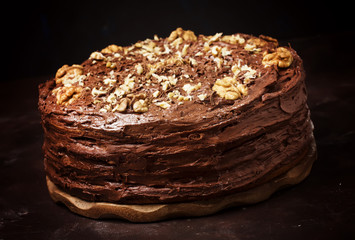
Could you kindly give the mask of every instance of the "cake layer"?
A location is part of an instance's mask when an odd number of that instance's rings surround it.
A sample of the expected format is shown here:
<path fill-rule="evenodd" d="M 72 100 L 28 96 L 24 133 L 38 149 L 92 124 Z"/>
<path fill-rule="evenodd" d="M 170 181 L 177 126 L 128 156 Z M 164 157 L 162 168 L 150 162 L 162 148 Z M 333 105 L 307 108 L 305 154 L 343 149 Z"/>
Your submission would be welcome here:
<path fill-rule="evenodd" d="M 86 200 L 133 204 L 183 202 L 211 198 L 246 190 L 262 184 L 292 168 L 307 153 L 312 137 L 312 126 L 306 101 L 305 76 L 301 60 L 294 50 L 288 47 L 279 47 L 276 40 L 265 36 L 255 37 L 245 34 L 202 36 L 196 37 L 193 32 L 177 29 L 167 38 L 154 37 L 127 47 L 113 45 L 91 54 L 90 58 L 80 65 L 64 66 L 58 70 L 55 78 L 41 85 L 39 105 L 44 131 L 44 143 L 43 148 L 47 175 L 52 182 L 72 195 Z"/>

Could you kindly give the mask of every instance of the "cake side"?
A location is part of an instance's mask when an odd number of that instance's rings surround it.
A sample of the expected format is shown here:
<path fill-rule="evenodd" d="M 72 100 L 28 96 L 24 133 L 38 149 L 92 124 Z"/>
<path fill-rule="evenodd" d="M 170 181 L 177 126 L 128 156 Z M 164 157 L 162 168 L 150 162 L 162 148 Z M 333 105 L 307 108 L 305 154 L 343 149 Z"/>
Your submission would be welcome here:
<path fill-rule="evenodd" d="M 74 195 L 90 201 L 100 201 L 126 203 L 148 203 L 192 201 L 230 194 L 257 186 L 292 168 L 308 150 L 312 134 L 312 127 L 306 102 L 305 77 L 301 59 L 290 47 L 279 47 L 275 39 L 263 36 L 259 38 L 244 34 L 204 36 L 177 29 L 167 38 L 149 39 L 124 48 L 114 45 L 93 53 L 82 65 L 64 66 L 58 70 L 56 77 L 40 86 L 40 99 L 39 103 L 45 135 L 44 148 L 46 174 L 55 184 Z"/>
<path fill-rule="evenodd" d="M 265 183 L 249 190 L 243 191 L 213 199 L 190 202 L 159 204 L 147 204 L 139 205 L 99 202 L 91 202 L 72 196 L 60 189 L 47 178 L 47 184 L 50 196 L 56 202 L 60 202 L 67 206 L 72 211 L 80 215 L 91 218 L 116 218 L 123 219 L 134 222 L 151 222 L 180 217 L 193 217 L 207 215 L 215 213 L 223 209 L 238 206 L 256 203 L 267 199 L 276 191 L 282 188 L 292 185 L 297 184 L 306 178 L 311 171 L 312 165 L 316 158 L 316 151 L 315 142 L 313 142 L 307 156 L 297 165 L 288 171 Z"/>

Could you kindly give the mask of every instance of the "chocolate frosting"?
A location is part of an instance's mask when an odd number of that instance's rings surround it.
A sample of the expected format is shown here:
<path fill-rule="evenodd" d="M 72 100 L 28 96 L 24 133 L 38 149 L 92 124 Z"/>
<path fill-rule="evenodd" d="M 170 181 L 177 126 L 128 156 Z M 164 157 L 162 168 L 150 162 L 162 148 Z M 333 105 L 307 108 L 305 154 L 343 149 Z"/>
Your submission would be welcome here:
<path fill-rule="evenodd" d="M 278 46 L 276 40 L 264 36 L 256 37 L 239 33 L 237 42 L 229 41 L 220 34 L 214 36 L 199 36 L 191 40 L 181 35 L 181 44 L 177 47 L 171 44 L 177 39 L 161 38 L 149 39 L 127 47 L 117 47 L 114 52 L 106 51 L 97 52 L 81 64 L 80 78 L 70 84 L 59 81 L 61 74 L 40 85 L 39 107 L 44 131 L 44 142 L 43 146 L 45 170 L 51 181 L 66 191 L 85 200 L 132 204 L 184 202 L 211 198 L 249 189 L 266 182 L 295 166 L 307 152 L 311 141 L 313 128 L 306 101 L 305 76 L 301 59 L 293 49 L 285 47 L 292 56 L 292 63 L 286 68 L 276 64 L 267 65 L 263 63 L 266 55 L 275 52 Z M 233 74 L 231 69 L 239 62 L 238 81 L 247 88 L 247 93 L 234 100 L 223 98 L 212 89 L 217 80 Z M 115 99 L 129 98 L 129 106 L 123 111 L 114 111 L 107 102 L 110 95 L 131 76 L 135 76 L 135 86 Z M 150 76 L 148 67 L 163 59 L 167 59 L 180 54 L 183 63 L 174 62 L 157 70 Z M 77 95 L 71 94 L 73 101 L 58 101 L 58 94 L 66 85 L 80 87 Z M 155 60 L 151 56 L 138 53 L 144 44 L 148 46 L 150 42 L 162 52 Z M 146 109 L 139 112 L 135 111 L 133 104 L 143 92 Z M 157 75 L 178 78 L 177 83 L 164 87 Z M 168 94 L 176 90 L 185 97 L 183 101 Z M 196 86 L 200 82 L 200 87 L 191 91 L 183 91 L 185 85 Z M 215 59 L 219 57 L 223 62 L 220 66 Z M 218 51 L 224 47 L 226 52 L 222 55 Z M 137 70 L 137 64 L 141 64 L 143 71 Z M 185 54 L 184 47 L 186 42 L 189 46 Z M 170 106 L 159 106 L 162 101 Z"/>

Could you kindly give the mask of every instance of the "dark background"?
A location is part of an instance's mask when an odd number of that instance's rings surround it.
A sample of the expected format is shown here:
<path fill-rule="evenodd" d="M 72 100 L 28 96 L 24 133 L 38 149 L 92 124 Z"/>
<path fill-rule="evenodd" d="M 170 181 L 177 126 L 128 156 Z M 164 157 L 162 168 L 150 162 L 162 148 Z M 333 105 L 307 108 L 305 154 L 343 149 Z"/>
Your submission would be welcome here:
<path fill-rule="evenodd" d="M 165 38 L 172 31 L 179 27 L 192 30 L 197 34 L 211 35 L 220 32 L 231 34 L 239 32 L 257 35 L 262 34 L 274 37 L 285 42 L 289 42 L 295 39 L 310 37 L 328 37 L 332 34 L 339 33 L 351 33 L 351 38 L 355 37 L 351 2 L 333 1 L 292 1 L 288 0 L 280 1 L 255 1 L 245 0 L 241 1 L 207 0 L 190 1 L 186 0 L 174 1 L 158 1 L 154 0 L 140 1 L 80 1 L 53 1 L 12 1 L 8 3 L 9 7 L 3 8 L 2 16 L 4 46 L 5 76 L 0 79 L 5 80 L 52 74 L 60 67 L 65 64 L 81 63 L 92 51 L 100 49 L 112 43 L 125 46 L 147 38 L 153 38 L 154 33 Z M 345 53 L 351 46 L 335 46 Z M 344 39 L 345 43 L 350 43 L 349 39 Z"/>
<path fill-rule="evenodd" d="M 355 217 L 355 118 L 354 37 L 353 8 L 350 1 L 208 1 L 57 1 L 11 1 L 2 6 L 1 23 L 1 35 L 2 39 L 1 58 L 5 64 L 5 74 L 1 74 L 0 113 L 0 239 L 76 239 L 240 239 L 273 239 L 277 240 L 308 239 L 316 240 L 355 239 L 354 221 Z M 308 178 L 298 185 L 276 193 L 269 200 L 254 205 L 228 209 L 214 215 L 197 218 L 183 218 L 154 223 L 136 224 L 118 220 L 93 220 L 73 214 L 64 207 L 56 204 L 50 198 L 46 186 L 42 152 L 43 134 L 37 109 L 38 93 L 38 84 L 54 76 L 57 69 L 65 64 L 81 63 L 93 52 L 113 43 L 123 46 L 158 35 L 164 37 L 178 27 L 193 30 L 197 34 L 211 35 L 220 32 L 227 34 L 240 32 L 256 35 L 263 34 L 278 38 L 282 44 L 290 44 L 303 59 L 307 77 L 308 103 L 315 128 L 314 132 L 317 144 L 318 157 Z"/>

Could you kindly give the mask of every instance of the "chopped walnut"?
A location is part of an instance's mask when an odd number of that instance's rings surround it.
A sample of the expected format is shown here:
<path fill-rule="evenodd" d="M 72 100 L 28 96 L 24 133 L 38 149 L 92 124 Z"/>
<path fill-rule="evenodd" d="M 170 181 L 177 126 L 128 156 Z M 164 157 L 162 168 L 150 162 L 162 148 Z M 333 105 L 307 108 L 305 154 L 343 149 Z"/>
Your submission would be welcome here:
<path fill-rule="evenodd" d="M 293 58 L 291 52 L 287 49 L 283 47 L 278 47 L 275 52 L 267 54 L 263 57 L 262 64 L 266 66 L 275 65 L 276 65 L 281 68 L 286 68 L 290 66 L 293 61 Z"/>
<path fill-rule="evenodd" d="M 128 94 L 127 97 L 131 99 L 133 100 L 131 101 L 134 101 L 140 99 L 145 99 L 147 97 L 145 93 L 140 93 L 138 94 Z"/>
<path fill-rule="evenodd" d="M 189 63 L 190 63 L 192 67 L 194 67 L 198 65 L 197 61 L 193 58 L 190 57 L 189 59 Z"/>
<path fill-rule="evenodd" d="M 120 96 L 121 95 L 126 94 L 132 92 L 130 91 L 134 88 L 135 84 L 135 77 L 130 74 L 124 79 L 124 83 L 122 84 L 118 87 L 121 92 Z"/>
<path fill-rule="evenodd" d="M 186 41 L 196 41 L 197 39 L 197 38 L 193 31 L 189 30 L 185 30 L 182 36 L 182 38 Z"/>
<path fill-rule="evenodd" d="M 198 100 L 204 101 L 206 99 L 207 95 L 208 94 L 199 94 L 197 97 L 200 99 Z"/>
<path fill-rule="evenodd" d="M 214 46 L 211 48 L 211 52 L 213 56 L 218 56 L 221 52 L 222 48 L 219 46 Z"/>
<path fill-rule="evenodd" d="M 162 90 L 165 91 L 169 88 L 170 84 L 168 81 L 163 81 L 161 82 Z"/>
<path fill-rule="evenodd" d="M 189 46 L 188 44 L 185 44 L 183 47 L 181 54 L 181 58 L 182 57 L 186 56 L 187 52 L 187 50 Z"/>
<path fill-rule="evenodd" d="M 112 110 L 112 112 L 116 112 L 116 111 L 120 112 L 124 112 L 127 108 L 129 104 L 129 100 L 126 98 L 122 98 L 122 100 L 121 98 L 119 102 Z"/>
<path fill-rule="evenodd" d="M 176 48 L 177 50 L 179 47 L 179 45 L 183 43 L 183 39 L 179 37 L 179 38 L 176 39 L 170 43 L 170 44 Z"/>
<path fill-rule="evenodd" d="M 240 65 L 236 65 L 236 64 L 232 66 L 231 69 L 235 76 L 237 76 L 241 70 L 240 69 Z"/>
<path fill-rule="evenodd" d="M 113 63 L 109 61 L 106 63 L 106 67 L 108 68 L 112 68 L 112 69 L 116 68 L 116 63 Z"/>
<path fill-rule="evenodd" d="M 217 64 L 217 66 L 219 70 L 222 66 L 223 60 L 221 58 L 217 57 L 212 60 Z"/>
<path fill-rule="evenodd" d="M 142 74 L 144 70 L 141 64 L 137 64 L 135 67 L 138 75 L 141 75 Z"/>
<path fill-rule="evenodd" d="M 210 49 L 209 43 L 207 42 L 205 42 L 203 47 L 203 51 L 208 52 Z"/>
<path fill-rule="evenodd" d="M 115 105 L 117 102 L 117 95 L 116 97 L 115 93 L 111 93 L 106 99 L 106 102 L 110 103 L 111 105 Z"/>
<path fill-rule="evenodd" d="M 169 63 L 177 66 L 181 66 L 184 62 L 184 59 L 177 55 L 177 56 L 171 58 L 167 60 L 168 65 Z"/>
<path fill-rule="evenodd" d="M 90 57 L 89 57 L 90 59 L 99 60 L 104 60 L 106 59 L 104 55 L 101 53 L 96 51 L 96 52 L 91 53 Z"/>
<path fill-rule="evenodd" d="M 160 107 L 164 109 L 166 109 L 170 107 L 171 105 L 168 103 L 164 101 L 160 101 L 162 102 L 156 102 L 154 103 L 155 105 Z"/>
<path fill-rule="evenodd" d="M 244 85 L 239 83 L 238 82 L 237 87 L 240 93 L 244 96 L 246 96 L 248 94 L 248 90 L 246 86 L 247 85 Z"/>
<path fill-rule="evenodd" d="M 173 99 L 173 98 L 177 99 L 181 94 L 180 94 L 179 90 L 175 90 L 173 91 L 168 93 L 167 96 L 169 99 Z"/>
<path fill-rule="evenodd" d="M 259 52 L 262 50 L 256 46 L 258 45 L 256 45 L 251 43 L 247 43 L 246 45 L 245 43 L 244 49 L 250 52 Z"/>
<path fill-rule="evenodd" d="M 192 97 L 190 96 L 185 96 L 181 95 L 181 94 L 178 90 L 174 90 L 174 91 L 168 93 L 168 95 L 167 95 L 170 100 L 175 99 L 177 99 L 179 101 L 191 101 L 192 99 Z"/>
<path fill-rule="evenodd" d="M 251 39 L 247 40 L 247 44 L 254 45 L 257 47 L 262 47 L 266 45 L 266 41 L 263 40 L 259 38 L 249 38 Z"/>
<path fill-rule="evenodd" d="M 208 42 L 209 44 L 216 41 L 219 41 L 221 37 L 223 34 L 224 33 L 217 33 L 213 36 L 209 36 L 208 38 Z"/>
<path fill-rule="evenodd" d="M 147 41 L 147 44 L 142 45 L 142 49 L 148 52 L 154 53 L 156 50 L 155 51 L 156 45 L 156 43 L 150 40 L 151 41 Z"/>
<path fill-rule="evenodd" d="M 243 95 L 247 95 L 247 89 L 244 85 L 240 84 L 237 80 L 231 77 L 226 77 L 222 79 L 218 79 L 215 83 L 212 89 L 216 92 L 219 96 L 228 100 L 235 100 L 239 98 Z"/>
<path fill-rule="evenodd" d="M 171 49 L 169 48 L 168 44 L 165 43 L 164 46 L 164 52 L 160 53 L 163 54 L 167 54 L 171 53 Z"/>
<path fill-rule="evenodd" d="M 160 95 L 160 91 L 158 90 L 157 90 L 152 94 L 154 98 L 156 98 Z"/>
<path fill-rule="evenodd" d="M 265 41 L 273 43 L 273 44 L 276 48 L 278 45 L 278 40 L 274 38 L 268 36 L 262 35 L 260 35 L 259 38 L 265 40 Z"/>
<path fill-rule="evenodd" d="M 104 84 L 107 85 L 112 86 L 116 83 L 116 79 L 113 79 L 107 78 L 103 80 Z"/>
<path fill-rule="evenodd" d="M 245 43 L 245 39 L 239 36 L 241 35 L 238 34 L 236 35 L 226 35 L 221 38 L 221 41 L 226 42 L 232 44 L 237 44 L 235 43 L 243 44 Z"/>
<path fill-rule="evenodd" d="M 247 79 L 252 79 L 256 78 L 257 74 L 257 71 L 253 69 L 249 66 L 248 65 L 245 65 L 241 66 L 240 70 L 246 72 L 243 75 L 244 78 Z"/>
<path fill-rule="evenodd" d="M 193 91 L 200 89 L 202 85 L 200 81 L 198 84 L 194 85 L 189 84 L 185 84 L 183 87 L 183 90 L 188 94 L 189 94 Z"/>
<path fill-rule="evenodd" d="M 167 42 L 172 42 L 177 39 L 180 38 L 185 41 L 196 41 L 197 39 L 197 38 L 193 31 L 188 30 L 184 30 L 180 27 L 175 30 L 176 31 L 171 32 L 171 33 L 167 40 L 169 41 Z"/>
<path fill-rule="evenodd" d="M 135 101 L 133 105 L 133 111 L 139 113 L 143 113 L 148 111 L 148 105 L 147 101 L 143 99 L 138 99 L 140 100 Z"/>
<path fill-rule="evenodd" d="M 92 95 L 95 96 L 105 95 L 107 92 L 107 90 L 103 90 L 101 86 L 98 90 L 96 87 L 94 87 L 91 92 Z"/>
<path fill-rule="evenodd" d="M 223 57 L 225 57 L 231 55 L 232 51 L 230 49 L 229 51 L 227 47 L 223 47 L 221 50 L 221 53 Z"/>
<path fill-rule="evenodd" d="M 56 78 L 60 78 L 62 77 L 66 74 L 69 67 L 68 65 L 63 65 L 62 67 L 57 70 L 55 78 L 56 76 Z"/>
<path fill-rule="evenodd" d="M 102 112 L 106 112 L 105 113 L 109 111 L 112 111 L 112 106 L 110 104 L 106 104 L 106 105 L 98 111 Z"/>
<path fill-rule="evenodd" d="M 169 41 L 167 42 L 171 42 L 178 38 L 178 37 L 182 35 L 183 31 L 183 29 L 181 28 L 177 28 L 176 30 L 172 31 L 170 35 L 167 40 Z"/>
<path fill-rule="evenodd" d="M 133 45 L 137 48 L 142 48 L 142 46 L 143 46 L 141 42 L 138 42 Z"/>
<path fill-rule="evenodd" d="M 101 53 L 116 53 L 123 50 L 124 49 L 120 46 L 118 46 L 114 44 L 112 44 L 101 50 Z"/>

